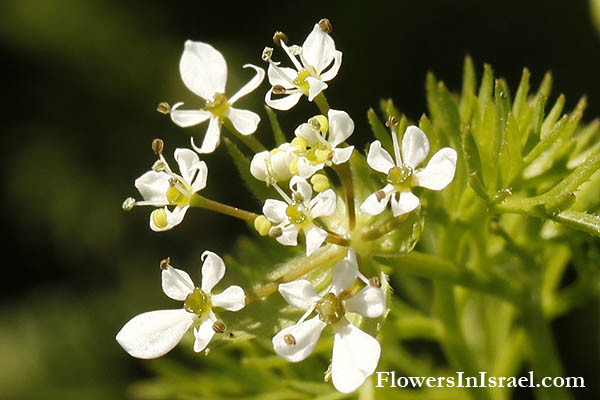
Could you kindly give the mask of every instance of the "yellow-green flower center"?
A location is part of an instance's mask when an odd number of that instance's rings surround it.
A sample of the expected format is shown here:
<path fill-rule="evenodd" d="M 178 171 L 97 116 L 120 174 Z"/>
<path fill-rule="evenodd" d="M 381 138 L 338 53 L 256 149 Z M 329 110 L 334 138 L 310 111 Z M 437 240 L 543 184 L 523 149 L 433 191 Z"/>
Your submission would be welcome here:
<path fill-rule="evenodd" d="M 173 178 L 170 182 L 170 187 L 167 191 L 166 195 L 167 199 L 171 205 L 176 205 L 180 207 L 183 207 L 189 203 L 191 195 L 191 188 L 186 184 L 177 178 Z"/>
<path fill-rule="evenodd" d="M 310 222 L 310 218 L 306 214 L 304 205 L 301 203 L 295 203 L 288 206 L 286 210 L 286 214 L 289 218 L 290 222 L 296 225 L 300 226 L 304 226 Z"/>
<path fill-rule="evenodd" d="M 220 119 L 224 119 L 226 116 L 229 109 L 229 105 L 227 96 L 222 93 L 215 93 L 213 101 L 208 101 L 205 106 L 207 110 Z"/>
<path fill-rule="evenodd" d="M 333 324 L 339 321 L 345 314 L 345 310 L 342 301 L 336 296 L 332 293 L 328 293 L 317 303 L 316 310 L 319 316 L 319 319 L 324 322 L 329 324 Z"/>
<path fill-rule="evenodd" d="M 410 188 L 413 174 L 414 174 L 414 170 L 409 166 L 403 165 L 399 167 L 395 167 L 391 168 L 388 174 L 387 179 L 388 183 L 392 184 L 397 190 L 405 189 Z"/>
<path fill-rule="evenodd" d="M 307 81 L 306 83 L 306 78 L 312 75 L 310 73 L 307 69 L 301 69 L 298 73 L 297 78 L 292 82 L 304 92 L 304 94 L 308 95 L 309 87 L 309 85 Z"/>
<path fill-rule="evenodd" d="M 193 292 L 189 294 L 185 300 L 184 305 L 184 309 L 189 312 L 195 314 L 200 315 L 204 312 L 210 309 L 211 306 L 210 301 L 210 297 L 199 288 L 195 288 Z"/>

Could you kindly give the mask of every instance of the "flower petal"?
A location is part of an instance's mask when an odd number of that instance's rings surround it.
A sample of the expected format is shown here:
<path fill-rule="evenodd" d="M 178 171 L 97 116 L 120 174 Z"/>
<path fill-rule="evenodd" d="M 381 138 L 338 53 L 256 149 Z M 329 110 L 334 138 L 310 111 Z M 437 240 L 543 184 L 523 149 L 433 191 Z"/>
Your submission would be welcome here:
<path fill-rule="evenodd" d="M 162 270 L 162 287 L 165 294 L 169 297 L 175 300 L 184 301 L 190 293 L 192 293 L 195 287 L 193 282 L 188 273 L 182 270 L 168 266 L 167 268 Z"/>
<path fill-rule="evenodd" d="M 305 179 L 308 179 L 318 171 L 324 169 L 324 163 L 317 164 L 315 165 L 305 157 L 300 157 L 297 164 L 298 170 L 298 175 Z"/>
<path fill-rule="evenodd" d="M 344 111 L 333 110 L 331 108 L 328 113 L 329 129 L 329 133 L 328 140 L 332 147 L 336 147 L 352 135 L 354 128 L 354 123 L 350 116 Z"/>
<path fill-rule="evenodd" d="M 303 138 L 312 146 L 319 142 L 318 135 L 319 134 L 317 130 L 313 128 L 310 124 L 306 123 L 302 123 L 294 130 L 295 136 Z"/>
<path fill-rule="evenodd" d="M 358 276 L 358 266 L 355 253 L 352 248 L 348 248 L 347 254 L 345 258 L 337 263 L 334 267 L 332 273 L 331 291 L 336 295 L 338 295 L 352 285 Z"/>
<path fill-rule="evenodd" d="M 289 110 L 297 104 L 303 94 L 300 92 L 293 93 L 277 99 L 272 99 L 272 94 L 273 88 L 268 90 L 265 96 L 265 103 L 270 107 L 278 110 L 285 111 Z"/>
<path fill-rule="evenodd" d="M 420 203 L 419 199 L 413 194 L 409 191 L 401 192 L 396 195 L 392 196 L 391 200 L 391 204 L 392 212 L 395 217 L 408 213 L 412 211 L 418 207 Z"/>
<path fill-rule="evenodd" d="M 357 313 L 369 318 L 379 318 L 385 311 L 386 301 L 384 292 L 379 288 L 367 286 L 358 293 L 345 301 L 345 307 L 346 311 Z"/>
<path fill-rule="evenodd" d="M 237 311 L 245 307 L 245 294 L 242 288 L 236 285 L 234 285 L 229 287 L 219 294 L 213 294 L 211 298 L 212 305 L 218 307 L 223 308 L 229 311 Z"/>
<path fill-rule="evenodd" d="M 191 145 L 193 149 L 197 152 L 202 154 L 211 153 L 215 150 L 218 145 L 220 141 L 220 133 L 221 123 L 217 117 L 211 117 L 208 128 L 203 141 L 201 148 L 199 148 L 195 145 L 193 137 L 191 139 Z"/>
<path fill-rule="evenodd" d="M 186 182 L 191 185 L 191 183 L 200 167 L 200 161 L 197 153 L 189 149 L 181 148 L 177 148 L 174 153 L 175 160 L 177 161 L 181 175 Z"/>
<path fill-rule="evenodd" d="M 413 168 L 415 168 L 424 161 L 428 154 L 430 148 L 428 139 L 424 132 L 416 126 L 409 126 L 406 130 L 403 137 L 401 150 L 403 163 Z"/>
<path fill-rule="evenodd" d="M 325 33 L 319 26 L 317 23 L 304 42 L 302 46 L 302 55 L 309 65 L 315 68 L 316 72 L 320 75 L 323 70 L 333 61 L 336 49 L 334 41 L 329 34 Z"/>
<path fill-rule="evenodd" d="M 275 239 L 282 244 L 288 246 L 297 246 L 297 238 L 299 231 L 298 227 L 290 223 L 286 224 L 284 223 L 272 228 L 272 230 L 278 227 L 282 229 L 282 234 Z"/>
<path fill-rule="evenodd" d="M 320 300 L 321 298 L 316 292 L 308 280 L 302 279 L 278 285 L 279 287 L 279 291 L 284 298 L 290 305 L 303 310 L 307 310 L 314 305 L 314 303 Z"/>
<path fill-rule="evenodd" d="M 263 209 L 263 213 L 268 220 L 275 223 L 281 223 L 287 219 L 286 211 L 288 206 L 285 202 L 278 200 L 271 199 L 267 199 L 264 204 Z"/>
<path fill-rule="evenodd" d="M 306 82 L 308 83 L 309 87 L 308 96 L 308 100 L 311 101 L 324 90 L 328 87 L 328 85 L 320 80 L 311 76 L 306 78 Z"/>
<path fill-rule="evenodd" d="M 251 64 L 245 64 L 242 68 L 252 68 L 256 71 L 256 75 L 249 81 L 229 99 L 229 104 L 234 104 L 238 100 L 253 91 L 261 84 L 264 79 L 265 75 L 265 71 L 261 68 Z"/>
<path fill-rule="evenodd" d="M 338 73 L 341 66 L 342 58 L 342 52 L 336 50 L 334 53 L 334 62 L 330 68 L 320 74 L 321 76 L 321 80 L 325 82 L 327 82 L 334 78 Z"/>
<path fill-rule="evenodd" d="M 327 237 L 328 233 L 324 230 L 315 226 L 305 231 L 306 239 L 306 255 L 308 256 L 315 252 L 323 243 Z"/>
<path fill-rule="evenodd" d="M 198 165 L 198 173 L 195 179 L 191 184 L 191 188 L 193 193 L 195 193 L 201 190 L 206 187 L 207 176 L 208 174 L 208 169 L 206 164 L 204 161 L 200 161 Z"/>
<path fill-rule="evenodd" d="M 266 162 L 269 158 L 269 152 L 266 150 L 259 153 L 255 154 L 251 161 L 250 167 L 250 171 L 253 176 L 257 179 L 261 181 L 266 182 L 269 175 L 266 164 Z"/>
<path fill-rule="evenodd" d="M 210 293 L 216 284 L 223 278 L 226 268 L 224 263 L 222 259 L 216 254 L 210 251 L 206 251 L 202 254 L 201 258 L 203 262 L 202 269 L 202 278 L 201 289 L 206 293 Z"/>
<path fill-rule="evenodd" d="M 179 65 L 181 77 L 187 88 L 197 95 L 206 100 L 212 100 L 214 93 L 224 93 L 227 79 L 227 67 L 226 62 L 221 53 L 208 44 L 200 42 L 189 41 L 186 41 L 184 50 Z"/>
<path fill-rule="evenodd" d="M 379 172 L 387 174 L 391 168 L 395 166 L 394 162 L 391 156 L 382 146 L 380 142 L 377 140 L 370 144 L 369 151 L 367 157 L 367 162 L 370 167 L 375 170 Z"/>
<path fill-rule="evenodd" d="M 196 110 L 180 110 L 177 108 L 185 103 L 179 102 L 172 106 L 170 113 L 170 116 L 173 122 L 177 125 L 184 128 L 197 125 L 205 121 L 210 118 L 211 114 L 209 111 L 200 109 Z"/>
<path fill-rule="evenodd" d="M 308 183 L 306 179 L 300 176 L 294 176 L 290 181 L 289 186 L 291 191 L 298 193 L 302 196 L 302 202 L 309 202 L 312 197 L 312 186 Z"/>
<path fill-rule="evenodd" d="M 457 154 L 454 149 L 446 147 L 441 149 L 433 155 L 426 167 L 416 172 L 414 178 L 413 184 L 433 190 L 439 190 L 443 189 L 453 180 L 456 170 Z"/>
<path fill-rule="evenodd" d="M 154 212 L 156 212 L 161 209 L 154 210 L 150 215 L 150 226 L 153 231 L 158 232 L 166 231 L 171 229 L 182 222 L 186 213 L 189 208 L 189 205 L 182 207 L 176 206 L 172 212 L 165 206 L 163 209 L 166 215 L 166 224 L 164 227 L 160 227 L 155 224 L 153 216 Z"/>
<path fill-rule="evenodd" d="M 334 341 L 332 359 L 332 381 L 335 388 L 342 393 L 348 393 L 352 392 L 362 385 L 366 378 L 372 374 L 376 368 L 380 357 L 381 349 L 378 341 L 374 338 L 348 322 L 344 319 L 334 326 Z"/>
<path fill-rule="evenodd" d="M 360 210 L 364 213 L 373 216 L 378 215 L 384 211 L 395 189 L 392 185 L 388 184 L 381 191 L 383 192 L 384 196 L 380 198 L 379 191 L 377 191 L 368 196 L 365 200 L 360 206 Z"/>
<path fill-rule="evenodd" d="M 194 346 L 193 348 L 195 352 L 200 352 L 204 350 L 212 339 L 216 332 L 212 328 L 214 321 L 209 318 L 205 318 L 196 329 L 195 327 L 193 331 L 195 338 Z"/>
<path fill-rule="evenodd" d="M 298 72 L 292 68 L 284 67 L 279 67 L 275 68 L 274 66 L 270 64 L 267 71 L 269 83 L 273 86 L 277 85 L 282 86 L 286 89 L 293 89 L 297 87 L 292 83 L 297 76 Z"/>
<path fill-rule="evenodd" d="M 337 196 L 335 192 L 331 189 L 327 189 L 327 190 L 319 194 L 313 199 L 309 202 L 310 216 L 313 218 L 317 218 L 323 216 L 331 216 L 335 211 L 337 203 Z"/>
<path fill-rule="evenodd" d="M 313 351 L 323 330 L 328 325 L 317 316 L 309 320 L 285 328 L 275 335 L 272 340 L 275 352 L 281 357 L 291 362 L 298 362 L 307 358 Z M 291 335 L 296 344 L 288 344 L 285 339 L 286 335 Z"/>
<path fill-rule="evenodd" d="M 175 347 L 193 323 L 195 315 L 188 312 L 182 309 L 153 311 L 140 314 L 128 321 L 117 334 L 116 339 L 121 346 L 132 356 L 137 358 L 148 359 L 156 358 L 165 354 Z"/>
<path fill-rule="evenodd" d="M 354 146 L 350 146 L 343 148 L 339 148 L 333 149 L 333 155 L 332 162 L 336 165 L 342 164 L 348 161 L 350 158 L 354 149 Z"/>
<path fill-rule="evenodd" d="M 148 171 L 135 180 L 135 185 L 145 201 L 152 202 L 153 205 L 157 206 L 161 206 L 169 204 L 166 194 L 170 187 L 169 181 L 170 175 L 164 172 Z"/>
<path fill-rule="evenodd" d="M 260 117 L 255 113 L 251 111 L 238 109 L 230 107 L 227 117 L 232 123 L 236 130 L 243 135 L 249 135 L 255 132 L 260 121 Z"/>

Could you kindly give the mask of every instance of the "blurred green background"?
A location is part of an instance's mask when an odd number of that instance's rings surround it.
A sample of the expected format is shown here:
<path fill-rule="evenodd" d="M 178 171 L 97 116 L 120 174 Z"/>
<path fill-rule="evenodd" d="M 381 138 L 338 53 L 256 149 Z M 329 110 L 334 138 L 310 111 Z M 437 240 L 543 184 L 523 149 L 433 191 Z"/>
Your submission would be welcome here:
<path fill-rule="evenodd" d="M 4 70 L 2 82 L 3 219 L 7 228 L 0 296 L 0 399 L 126 399 L 128 383 L 149 375 L 144 362 L 131 359 L 118 345 L 113 336 L 129 318 L 143 311 L 176 306 L 160 290 L 159 260 L 170 255 L 175 264 L 198 276 L 202 250 L 209 249 L 222 254 L 232 248 L 232 238 L 246 230 L 245 224 L 203 211 L 190 212 L 181 226 L 159 235 L 148 228 L 149 209 L 137 209 L 127 214 L 120 209 L 123 198 L 137 194 L 132 181 L 150 167 L 155 158 L 149 146 L 155 136 L 165 139 L 168 158 L 176 147 L 188 146 L 190 133 L 202 138 L 206 125 L 184 130 L 154 110 L 159 101 L 185 101 L 189 107 L 201 104 L 181 83 L 177 66 L 186 38 L 208 42 L 223 52 L 229 67 L 228 93 L 234 93 L 252 74 L 240 66 L 248 62 L 261 65 L 260 55 L 275 30 L 284 30 L 292 43 L 301 44 L 315 22 L 324 16 L 330 18 L 337 47 L 344 52 L 342 70 L 327 92 L 332 108 L 343 108 L 353 116 L 357 127 L 351 142 L 362 146 L 371 139 L 365 112 L 383 97 L 392 97 L 399 109 L 416 120 L 426 109 L 423 90 L 426 71 L 431 70 L 452 89 L 459 89 L 463 58 L 470 53 L 480 71 L 485 61 L 515 89 L 523 67 L 531 68 L 534 86 L 548 69 L 554 74 L 553 97 L 565 92 L 568 110 L 586 93 L 590 102 L 584 118 L 587 122 L 600 115 L 600 42 L 587 1 L 399 1 L 386 3 L 353 1 L 333 2 L 203 2 L 199 1 L 3 0 L 0 4 L 0 43 Z M 598 326 L 599 304 L 594 302 L 556 321 L 553 327 L 568 376 L 586 376 L 586 383 L 597 384 L 600 359 Z M 255 211 L 260 209 L 247 195 L 222 145 L 215 153 L 204 157 L 210 167 L 206 196 Z M 258 111 L 264 119 L 257 134 L 263 139 L 270 136 L 262 101 L 267 84 L 239 104 Z M 316 109 L 305 101 L 295 111 L 279 115 L 288 133 Z M 281 52 L 274 59 L 287 62 Z"/>

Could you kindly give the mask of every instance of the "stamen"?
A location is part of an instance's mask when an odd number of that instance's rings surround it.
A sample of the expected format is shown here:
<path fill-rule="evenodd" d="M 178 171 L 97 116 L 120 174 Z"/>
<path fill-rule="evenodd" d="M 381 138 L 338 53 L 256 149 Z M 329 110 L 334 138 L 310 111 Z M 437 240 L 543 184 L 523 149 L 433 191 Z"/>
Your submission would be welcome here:
<path fill-rule="evenodd" d="M 219 320 L 215 322 L 214 322 L 212 326 L 213 331 L 216 333 L 224 333 L 226 329 L 226 325 L 221 321 Z"/>
<path fill-rule="evenodd" d="M 294 203 L 290 198 L 277 184 L 278 183 L 275 183 L 272 185 L 275 189 L 286 202 L 290 205 L 291 205 Z"/>
<path fill-rule="evenodd" d="M 286 34 L 280 31 L 276 31 L 273 36 L 273 40 L 275 44 L 276 45 L 280 46 L 281 44 L 281 42 L 286 43 L 288 42 L 288 38 Z"/>
<path fill-rule="evenodd" d="M 170 262 L 170 257 L 168 257 L 160 261 L 160 266 L 161 270 L 166 270 L 170 266 L 171 260 Z"/>
<path fill-rule="evenodd" d="M 158 112 L 166 115 L 170 113 L 171 109 L 170 105 L 166 102 L 162 102 L 158 104 L 157 109 Z"/>
<path fill-rule="evenodd" d="M 281 236 L 283 233 L 282 228 L 278 227 L 275 227 L 271 229 L 269 233 L 269 236 L 273 238 L 277 238 Z"/>
<path fill-rule="evenodd" d="M 274 85 L 273 88 L 272 93 L 277 95 L 281 95 L 286 94 L 286 90 L 283 86 L 279 85 Z"/>
<path fill-rule="evenodd" d="M 157 138 L 152 141 L 152 148 L 153 152 L 157 155 L 161 155 L 163 151 L 164 147 L 164 141 L 159 138 Z"/>
<path fill-rule="evenodd" d="M 376 199 L 380 202 L 387 196 L 383 190 L 378 190 L 378 191 L 374 193 L 376 193 Z"/>
<path fill-rule="evenodd" d="M 298 71 L 302 69 L 301 65 L 298 61 L 295 56 L 297 55 L 299 46 L 295 46 L 295 45 L 288 48 L 288 47 L 284 42 L 280 42 L 281 46 L 284 50 Z M 301 52 L 301 47 L 300 50 Z"/>
<path fill-rule="evenodd" d="M 132 197 L 127 197 L 122 204 L 122 207 L 124 211 L 131 211 L 136 205 L 136 200 Z"/>
<path fill-rule="evenodd" d="M 289 346 L 292 346 L 297 344 L 296 340 L 293 335 L 289 334 L 285 334 L 283 340 L 284 338 L 284 342 Z"/>
<path fill-rule="evenodd" d="M 387 119 L 386 124 L 386 126 L 391 128 L 392 127 L 396 126 L 398 123 L 395 117 L 391 116 Z"/>
<path fill-rule="evenodd" d="M 396 119 L 392 116 L 390 116 L 386 122 L 386 124 L 391 130 L 391 134 L 393 142 L 394 152 L 396 160 L 396 164 L 397 166 L 401 166 L 403 164 L 402 159 L 400 153 L 400 148 L 398 140 L 398 135 L 396 131 L 396 127 L 398 123 Z"/>
<path fill-rule="evenodd" d="M 373 277 L 368 280 L 370 287 L 381 288 L 381 282 L 379 278 L 377 277 Z"/>
<path fill-rule="evenodd" d="M 327 18 L 323 18 L 318 23 L 320 28 L 323 32 L 328 33 L 328 34 L 332 32 L 332 25 L 328 19 Z"/>

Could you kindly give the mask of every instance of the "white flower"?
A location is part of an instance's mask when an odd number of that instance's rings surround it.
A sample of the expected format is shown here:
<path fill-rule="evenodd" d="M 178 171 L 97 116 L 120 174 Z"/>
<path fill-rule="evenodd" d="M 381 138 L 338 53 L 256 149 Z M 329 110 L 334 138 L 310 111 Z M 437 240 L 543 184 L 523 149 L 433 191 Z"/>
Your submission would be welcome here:
<path fill-rule="evenodd" d="M 270 151 L 265 151 L 255 154 L 251 162 L 250 167 L 251 174 L 257 179 L 270 184 L 288 180 L 292 177 L 292 173 L 290 167 L 293 161 L 298 158 L 298 149 L 289 143 L 284 143 Z"/>
<path fill-rule="evenodd" d="M 162 287 L 165 294 L 175 300 L 184 301 L 183 308 L 168 310 L 151 311 L 136 316 L 126 323 L 116 336 L 116 340 L 133 357 L 145 359 L 157 358 L 165 354 L 175 347 L 190 327 L 195 326 L 193 331 L 195 338 L 194 351 L 199 352 L 205 349 L 218 329 L 215 324 L 218 320 L 211 308 L 217 307 L 236 312 L 245 306 L 245 292 L 238 286 L 230 286 L 219 294 L 211 294 L 212 289 L 223 278 L 225 271 L 225 264 L 219 256 L 209 251 L 205 251 L 202 256 L 203 263 L 201 288 L 195 287 L 190 277 L 185 271 L 174 268 L 166 261 L 161 262 L 162 274 Z"/>
<path fill-rule="evenodd" d="M 385 313 L 385 295 L 381 289 L 370 286 L 364 277 L 359 273 L 354 251 L 350 248 L 346 257 L 333 268 L 331 287 L 323 297 L 319 296 L 307 280 L 300 280 L 279 285 L 279 291 L 289 304 L 306 311 L 297 323 L 280 331 L 272 340 L 274 349 L 279 356 L 291 362 L 300 362 L 312 353 L 323 330 L 328 324 L 332 326 L 334 334 L 331 374 L 333 385 L 340 392 L 349 393 L 357 389 L 375 370 L 379 360 L 381 350 L 378 341 L 349 322 L 345 316 L 346 312 L 357 313 L 369 318 L 377 318 Z M 368 284 L 354 296 L 349 297 L 346 291 L 354 282 L 357 276 Z M 306 320 L 313 311 L 317 312 L 316 317 Z"/>
<path fill-rule="evenodd" d="M 271 227 L 269 234 L 274 237 L 279 243 L 289 246 L 297 246 L 297 235 L 301 229 L 306 237 L 306 254 L 310 255 L 320 247 L 328 235 L 326 231 L 314 224 L 313 219 L 325 216 L 330 216 L 335 212 L 337 196 L 333 190 L 329 189 L 312 198 L 312 187 L 303 177 L 295 176 L 290 180 L 289 186 L 292 192 L 291 199 L 275 184 L 273 185 L 279 192 L 285 201 L 267 199 L 263 207 L 263 213 L 267 219 L 276 225 Z"/>
<path fill-rule="evenodd" d="M 279 42 L 292 62 L 295 68 L 279 67 L 279 63 L 273 62 L 271 58 L 272 49 L 267 48 L 263 53 L 263 59 L 270 64 L 267 72 L 269 81 L 272 86 L 265 96 L 265 101 L 270 107 L 280 110 L 288 110 L 298 103 L 299 99 L 305 94 L 311 102 L 322 91 L 329 86 L 325 83 L 337 76 L 342 60 L 342 52 L 336 50 L 334 41 L 329 34 L 324 31 L 319 24 L 315 24 L 313 29 L 304 42 L 302 47 L 296 46 L 288 47 L 282 38 Z M 271 98 L 275 89 L 275 94 L 283 94 L 286 96 L 278 99 Z"/>
<path fill-rule="evenodd" d="M 195 193 L 203 189 L 206 185 L 208 171 L 205 162 L 200 160 L 196 153 L 188 149 L 176 149 L 174 155 L 179 167 L 180 175 L 173 172 L 161 153 L 159 159 L 153 166 L 151 171 L 145 173 L 135 181 L 135 185 L 145 201 L 137 201 L 132 205 L 146 205 L 161 207 L 153 211 L 150 216 L 150 228 L 155 231 L 163 231 L 171 229 L 182 221 L 190 205 L 190 201 Z M 175 205 L 175 209 L 171 210 L 167 207 Z"/>
<path fill-rule="evenodd" d="M 243 68 L 252 68 L 256 71 L 256 75 L 234 95 L 229 100 L 225 94 L 227 75 L 227 67 L 226 62 L 221 53 L 206 43 L 190 41 L 185 42 L 185 48 L 180 61 L 180 72 L 182 80 L 188 89 L 205 100 L 206 104 L 204 109 L 190 110 L 181 110 L 177 109 L 184 103 L 178 103 L 173 106 L 170 113 L 172 120 L 181 127 L 187 127 L 196 125 L 210 119 L 207 132 L 200 148 L 196 146 L 192 136 L 191 143 L 192 147 L 199 153 L 212 153 L 220 142 L 220 129 L 224 120 L 229 119 L 237 131 L 244 135 L 249 135 L 256 131 L 260 118 L 256 113 L 246 110 L 237 109 L 232 106 L 236 101 L 256 89 L 264 79 L 265 73 L 263 69 L 248 63 Z"/>
<path fill-rule="evenodd" d="M 456 168 L 457 154 L 455 150 L 447 147 L 441 149 L 433 155 L 425 168 L 417 169 L 417 166 L 423 162 L 429 153 L 429 142 L 424 132 L 415 126 L 409 126 L 404 133 L 401 152 L 398 146 L 398 141 L 395 129 L 392 128 L 392 136 L 394 144 L 395 163 L 390 155 L 381 145 L 379 141 L 371 143 L 367 157 L 367 161 L 370 167 L 379 172 L 387 174 L 388 185 L 367 197 L 360 207 L 362 212 L 369 215 L 377 215 L 383 212 L 390 200 L 394 217 L 411 212 L 419 206 L 420 201 L 411 191 L 411 187 L 418 186 L 433 190 L 442 190 L 453 180 Z"/>
<path fill-rule="evenodd" d="M 351 156 L 354 146 L 338 148 L 353 132 L 354 128 L 354 122 L 346 112 L 330 109 L 328 112 L 328 117 L 321 116 L 313 117 L 306 123 L 301 124 L 295 131 L 295 135 L 299 138 L 304 139 L 309 147 L 299 159 L 297 166 L 298 174 L 307 179 L 319 170 L 323 169 L 325 165 L 329 166 L 333 164 L 338 165 L 347 162 Z"/>

